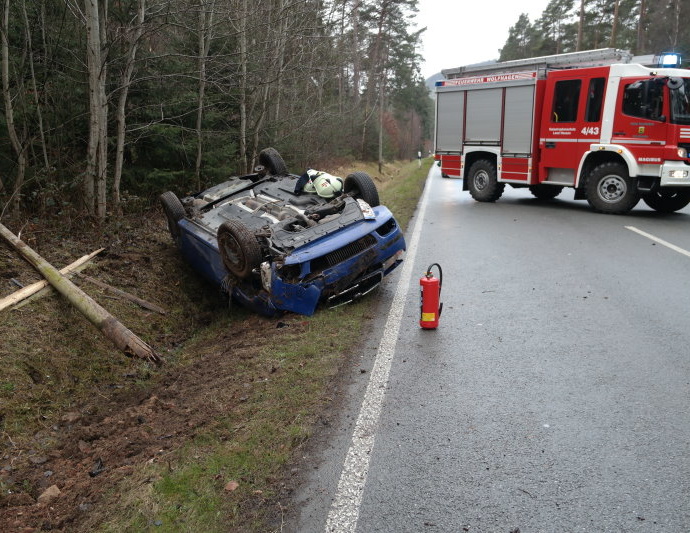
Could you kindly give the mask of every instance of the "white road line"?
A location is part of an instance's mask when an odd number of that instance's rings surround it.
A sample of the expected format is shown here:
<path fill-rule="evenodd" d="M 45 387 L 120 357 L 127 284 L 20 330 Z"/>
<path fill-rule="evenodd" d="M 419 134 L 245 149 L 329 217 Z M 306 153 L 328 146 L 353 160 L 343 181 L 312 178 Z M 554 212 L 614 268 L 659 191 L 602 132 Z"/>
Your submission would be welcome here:
<path fill-rule="evenodd" d="M 427 199 L 431 185 L 428 177 L 407 249 L 399 280 L 376 356 L 374 365 L 355 426 L 351 444 L 346 456 L 338 486 L 326 523 L 326 532 L 355 533 L 359 516 L 359 510 L 366 481 L 378 423 L 387 386 L 389 374 L 401 324 L 404 305 L 411 281 L 413 268 L 427 203 Z"/>
<path fill-rule="evenodd" d="M 668 248 L 686 256 L 690 258 L 690 251 L 686 250 L 652 235 L 641 230 L 633 226 L 625 226 L 625 228 L 634 232 L 664 246 L 668 247 Z"/>

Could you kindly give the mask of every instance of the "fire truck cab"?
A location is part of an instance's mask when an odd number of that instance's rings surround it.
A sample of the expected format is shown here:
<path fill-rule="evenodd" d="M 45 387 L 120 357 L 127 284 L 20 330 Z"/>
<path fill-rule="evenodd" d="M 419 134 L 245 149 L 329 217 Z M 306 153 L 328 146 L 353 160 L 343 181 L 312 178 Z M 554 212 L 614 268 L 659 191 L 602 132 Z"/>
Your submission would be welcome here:
<path fill-rule="evenodd" d="M 586 199 L 595 210 L 613 215 L 629 212 L 641 199 L 654 210 L 669 213 L 684 208 L 690 201 L 690 71 L 669 66 L 648 67 L 634 60 L 629 53 L 612 48 L 497 63 L 473 65 L 442 71 L 446 79 L 436 83 L 436 112 L 435 155 L 445 176 L 463 178 L 463 186 L 477 202 L 494 202 L 501 197 L 506 183 L 516 188 L 526 187 L 539 199 L 553 199 L 566 187 L 575 188 L 575 199 Z"/>

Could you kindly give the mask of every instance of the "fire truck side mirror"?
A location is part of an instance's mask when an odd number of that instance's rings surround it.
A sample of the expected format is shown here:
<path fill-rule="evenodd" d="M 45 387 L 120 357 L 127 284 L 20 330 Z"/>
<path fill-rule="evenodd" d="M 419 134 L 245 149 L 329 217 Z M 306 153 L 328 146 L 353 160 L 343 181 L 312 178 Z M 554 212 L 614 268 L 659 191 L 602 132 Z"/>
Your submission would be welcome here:
<path fill-rule="evenodd" d="M 667 85 L 670 90 L 676 90 L 683 86 L 683 78 L 672 77 L 667 80 Z"/>

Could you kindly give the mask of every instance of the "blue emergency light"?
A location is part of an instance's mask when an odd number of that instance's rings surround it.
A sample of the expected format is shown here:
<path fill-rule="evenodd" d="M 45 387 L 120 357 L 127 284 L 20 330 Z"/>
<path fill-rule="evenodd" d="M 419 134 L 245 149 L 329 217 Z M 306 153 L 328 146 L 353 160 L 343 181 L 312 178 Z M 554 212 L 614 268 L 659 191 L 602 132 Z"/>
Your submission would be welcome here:
<path fill-rule="evenodd" d="M 656 66 L 662 68 L 680 68 L 681 64 L 681 57 L 679 53 L 671 52 L 665 52 L 656 56 Z"/>

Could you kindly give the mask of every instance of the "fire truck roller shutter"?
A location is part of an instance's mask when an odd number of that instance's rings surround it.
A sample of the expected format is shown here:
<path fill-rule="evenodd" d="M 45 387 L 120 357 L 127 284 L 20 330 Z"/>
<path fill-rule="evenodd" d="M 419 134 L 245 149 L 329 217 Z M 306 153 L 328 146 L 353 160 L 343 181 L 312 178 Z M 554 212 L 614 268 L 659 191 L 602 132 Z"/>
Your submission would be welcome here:
<path fill-rule="evenodd" d="M 464 97 L 465 91 L 455 91 L 447 92 L 437 92 L 437 126 L 436 151 L 453 151 L 460 152 L 462 149 L 462 143 L 464 115 Z"/>
<path fill-rule="evenodd" d="M 502 102 L 503 90 L 499 88 L 468 91 L 467 98 L 467 116 L 465 138 L 466 142 L 476 143 L 493 144 L 498 145 L 500 141 L 501 125 Z"/>
<path fill-rule="evenodd" d="M 527 86 L 511 87 L 506 88 L 505 102 L 504 123 L 503 154 L 519 154 L 524 156 L 531 154 L 534 107 L 534 85 Z"/>

